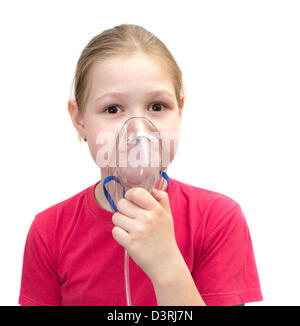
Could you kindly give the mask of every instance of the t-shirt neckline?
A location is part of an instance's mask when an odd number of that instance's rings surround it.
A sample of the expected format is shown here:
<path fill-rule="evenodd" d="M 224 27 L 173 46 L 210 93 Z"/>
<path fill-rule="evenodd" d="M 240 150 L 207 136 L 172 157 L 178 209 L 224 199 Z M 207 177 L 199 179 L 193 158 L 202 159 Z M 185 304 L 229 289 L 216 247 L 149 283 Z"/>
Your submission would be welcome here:
<path fill-rule="evenodd" d="M 98 181 L 88 189 L 87 200 L 87 204 L 88 208 L 93 215 L 94 217 L 99 218 L 103 217 L 105 221 L 106 220 L 108 220 L 110 223 L 111 221 L 111 217 L 114 213 L 107 211 L 103 208 L 100 205 L 97 201 L 95 197 L 95 189 L 99 182 L 100 184 L 101 180 L 101 179 Z M 105 218 L 107 217 L 110 217 L 110 219 Z"/>
<path fill-rule="evenodd" d="M 98 181 L 90 187 L 89 187 L 87 195 L 87 205 L 90 212 L 96 218 L 102 218 L 107 221 L 111 222 L 111 218 L 114 213 L 112 212 L 107 211 L 103 208 L 100 205 L 97 201 L 95 197 L 95 189 L 97 185 L 101 182 L 101 179 Z M 174 190 L 175 182 L 176 181 L 169 177 L 169 191 L 168 189 L 169 200 L 171 201 L 172 196 L 170 196 Z"/>

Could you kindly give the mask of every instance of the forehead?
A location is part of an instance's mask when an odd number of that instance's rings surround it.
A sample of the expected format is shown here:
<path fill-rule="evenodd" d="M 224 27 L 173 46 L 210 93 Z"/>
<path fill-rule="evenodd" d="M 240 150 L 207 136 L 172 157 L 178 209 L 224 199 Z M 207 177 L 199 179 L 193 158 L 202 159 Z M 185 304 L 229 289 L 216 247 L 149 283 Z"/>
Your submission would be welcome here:
<path fill-rule="evenodd" d="M 127 90 L 143 91 L 143 89 L 151 90 L 153 87 L 158 88 L 160 87 L 168 90 L 174 94 L 174 89 L 170 75 L 170 73 L 165 69 L 161 63 L 145 55 L 139 54 L 138 55 L 124 56 L 119 56 L 107 59 L 101 62 L 96 62 L 91 69 L 89 79 L 91 94 L 92 96 L 100 91 L 102 92 L 114 90 L 126 91 Z"/>

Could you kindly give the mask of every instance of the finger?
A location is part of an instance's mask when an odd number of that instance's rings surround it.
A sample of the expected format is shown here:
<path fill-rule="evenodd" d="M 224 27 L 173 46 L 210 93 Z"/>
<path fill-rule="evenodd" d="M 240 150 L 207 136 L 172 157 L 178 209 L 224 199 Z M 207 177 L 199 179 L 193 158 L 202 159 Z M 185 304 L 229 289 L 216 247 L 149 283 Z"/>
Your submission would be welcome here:
<path fill-rule="evenodd" d="M 142 215 L 145 210 L 125 198 L 121 198 L 117 203 L 117 205 L 116 205 L 118 210 L 121 214 L 125 215 L 134 219 L 137 218 Z"/>
<path fill-rule="evenodd" d="M 147 210 L 153 210 L 156 206 L 158 209 L 158 203 L 148 191 L 144 189 L 139 187 L 135 187 L 128 190 L 125 194 L 125 198 L 131 202 L 135 204 L 141 208 Z"/>
<path fill-rule="evenodd" d="M 168 194 L 164 191 L 158 190 L 154 188 L 152 188 L 150 193 L 152 194 L 152 195 L 157 201 L 164 209 L 165 210 L 169 213 L 171 213 L 171 211 Z"/>
<path fill-rule="evenodd" d="M 112 230 L 112 235 L 115 240 L 123 247 L 127 249 L 129 241 L 129 233 L 128 233 L 120 227 L 118 226 L 114 226 Z"/>
<path fill-rule="evenodd" d="M 119 227 L 121 228 L 128 233 L 130 233 L 133 231 L 134 225 L 133 219 L 128 217 L 124 215 L 119 212 L 115 213 L 114 213 L 112 217 L 112 221 L 114 225 Z"/>

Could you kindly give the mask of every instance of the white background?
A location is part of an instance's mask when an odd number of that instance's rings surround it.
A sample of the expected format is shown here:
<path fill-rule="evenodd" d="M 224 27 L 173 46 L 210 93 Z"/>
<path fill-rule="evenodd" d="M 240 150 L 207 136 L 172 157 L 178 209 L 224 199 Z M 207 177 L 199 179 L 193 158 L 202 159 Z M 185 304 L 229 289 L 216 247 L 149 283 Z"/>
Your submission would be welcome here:
<path fill-rule="evenodd" d="M 46 208 L 72 196 L 96 182 L 100 177 L 99 169 L 92 159 L 86 143 L 78 144 L 76 131 L 68 114 L 67 105 L 76 64 L 81 52 L 90 39 L 104 30 L 123 23 L 131 23 L 141 25 L 159 37 L 171 51 L 182 70 L 187 93 L 185 103 L 181 141 L 177 156 L 168 170 L 170 176 L 184 182 L 225 194 L 239 202 L 245 214 L 252 238 L 264 301 L 246 305 L 300 305 L 300 240 L 300 164 L 299 153 L 300 131 L 299 125 L 300 111 L 300 1 L 165 1 L 1 1 L 0 16 L 1 167 L 0 272 L 0 305 L 17 305 L 21 276 L 23 253 L 27 232 L 35 215 Z"/>

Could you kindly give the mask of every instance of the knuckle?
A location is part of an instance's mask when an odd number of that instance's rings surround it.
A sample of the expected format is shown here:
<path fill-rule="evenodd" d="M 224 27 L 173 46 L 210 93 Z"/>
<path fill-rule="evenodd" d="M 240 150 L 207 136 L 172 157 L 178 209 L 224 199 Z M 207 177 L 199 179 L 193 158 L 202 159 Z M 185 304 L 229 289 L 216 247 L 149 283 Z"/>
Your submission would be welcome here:
<path fill-rule="evenodd" d="M 143 213 L 143 217 L 145 220 L 145 221 L 149 223 L 151 221 L 152 217 L 151 213 L 146 211 L 146 212 Z"/>
<path fill-rule="evenodd" d="M 145 225 L 137 225 L 135 228 L 135 233 L 134 231 L 133 237 L 135 241 L 140 241 L 140 240 L 145 238 L 145 233 L 146 229 Z"/>
<path fill-rule="evenodd" d="M 144 227 L 150 228 L 153 223 L 152 213 L 150 212 L 147 212 L 143 213 L 142 217 L 144 225 L 146 226 Z"/>
<path fill-rule="evenodd" d="M 141 225 L 137 225 L 136 228 L 136 232 L 139 236 L 140 235 L 143 233 L 143 227 Z"/>

